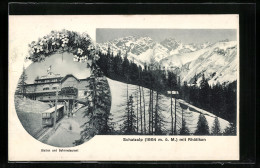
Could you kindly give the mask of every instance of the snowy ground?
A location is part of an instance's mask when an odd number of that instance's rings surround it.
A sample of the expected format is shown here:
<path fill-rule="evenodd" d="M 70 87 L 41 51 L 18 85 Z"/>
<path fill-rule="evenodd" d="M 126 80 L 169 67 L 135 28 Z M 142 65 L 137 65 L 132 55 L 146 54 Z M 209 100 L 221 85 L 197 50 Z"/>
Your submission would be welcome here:
<path fill-rule="evenodd" d="M 39 101 L 28 99 L 30 98 L 23 98 L 20 96 L 15 96 L 15 107 L 17 114 L 18 117 L 25 130 L 31 135 L 34 136 L 42 127 L 42 123 L 41 112 L 46 110 L 49 108 L 50 108 L 48 104 Z"/>
<path fill-rule="evenodd" d="M 36 100 L 32 100 L 28 98 L 23 98 L 20 96 L 15 96 L 15 107 L 17 111 L 21 111 L 27 113 L 41 113 L 41 112 L 46 110 L 50 108 L 50 105 L 49 107 L 48 103 L 41 102 Z"/>
<path fill-rule="evenodd" d="M 79 140 L 81 136 L 80 137 L 80 133 L 82 130 L 81 126 L 86 122 L 87 118 L 85 117 L 83 117 L 85 108 L 80 108 L 75 114 L 75 116 L 68 118 L 65 117 L 59 122 L 58 127 L 54 134 L 49 137 L 46 143 L 53 146 L 58 147 L 71 147 L 76 145 L 72 144 L 77 140 Z"/>
<path fill-rule="evenodd" d="M 119 130 L 120 129 L 120 125 L 123 123 L 122 118 L 125 112 L 126 96 L 127 84 L 113 80 L 107 78 L 110 87 L 112 99 L 111 112 L 113 120 L 111 121 L 115 123 L 115 130 Z M 197 111 L 198 112 L 188 110 L 184 110 L 184 117 L 186 121 L 188 127 L 191 133 L 194 133 L 196 129 L 198 118 L 200 113 L 203 113 L 207 119 L 210 130 L 211 130 L 215 116 L 215 115 L 212 114 L 206 111 L 193 106 L 184 101 L 185 100 L 178 99 L 176 104 L 177 112 L 177 129 L 178 131 L 181 127 L 181 122 L 182 110 L 179 103 L 183 103 L 188 105 Z M 165 128 L 168 133 L 170 133 L 171 129 L 171 113 L 170 108 L 171 110 L 170 104 L 171 101 L 169 97 L 163 96 L 162 95 L 161 105 L 162 105 L 164 109 L 162 112 L 163 117 L 164 115 L 165 124 Z M 146 126 L 148 126 L 148 117 L 149 95 L 149 90 L 145 88 L 144 89 L 145 94 Z M 136 105 L 137 107 L 135 93 L 138 88 L 138 86 L 129 84 L 128 87 L 129 91 L 128 96 L 133 95 L 134 99 L 135 111 L 136 113 Z M 228 125 L 229 127 L 229 122 L 223 119 L 219 118 L 220 126 L 222 132 Z M 155 103 L 155 98 L 156 96 L 154 92 L 154 94 L 154 101 Z M 174 109 L 174 101 L 173 99 L 173 111 Z"/>

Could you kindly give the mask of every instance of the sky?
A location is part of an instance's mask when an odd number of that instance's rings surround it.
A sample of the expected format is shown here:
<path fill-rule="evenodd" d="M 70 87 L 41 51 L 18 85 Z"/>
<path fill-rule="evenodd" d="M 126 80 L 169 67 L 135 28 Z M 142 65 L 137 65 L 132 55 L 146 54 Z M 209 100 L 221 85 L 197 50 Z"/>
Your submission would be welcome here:
<path fill-rule="evenodd" d="M 141 36 L 139 37 L 147 36 L 158 42 L 160 42 L 167 38 L 175 38 L 175 39 L 184 43 L 195 43 L 212 42 L 212 43 L 223 40 L 228 39 L 231 41 L 235 41 L 237 33 L 235 29 L 111 29 L 105 28 L 99 29 L 100 28 L 96 29 L 96 39 L 97 43 L 101 43 L 116 39 L 121 37 L 132 36 Z"/>
<path fill-rule="evenodd" d="M 33 83 L 36 77 L 39 76 L 47 75 L 47 70 L 51 65 L 51 71 L 56 74 L 61 74 L 59 75 L 64 76 L 68 74 L 72 74 L 76 77 L 80 79 L 86 78 L 90 76 L 90 69 L 86 67 L 86 63 L 82 63 L 76 62 L 73 61 L 73 54 L 67 53 L 63 53 L 63 61 L 62 58 L 62 54 L 58 54 L 50 55 L 52 56 L 46 58 L 45 61 L 38 63 L 33 63 L 26 68 L 25 73 L 26 73 L 28 78 L 26 82 L 27 84 Z"/>

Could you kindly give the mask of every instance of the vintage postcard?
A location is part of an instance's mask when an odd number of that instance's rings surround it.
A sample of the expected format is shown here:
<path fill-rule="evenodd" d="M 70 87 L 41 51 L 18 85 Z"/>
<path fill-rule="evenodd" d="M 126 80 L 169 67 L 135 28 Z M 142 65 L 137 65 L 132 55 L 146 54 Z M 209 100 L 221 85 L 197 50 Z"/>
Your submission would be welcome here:
<path fill-rule="evenodd" d="M 239 160 L 239 19 L 239 15 L 60 15 L 34 15 L 9 15 L 9 70 L 8 155 L 9 161 L 187 161 L 210 160 Z"/>

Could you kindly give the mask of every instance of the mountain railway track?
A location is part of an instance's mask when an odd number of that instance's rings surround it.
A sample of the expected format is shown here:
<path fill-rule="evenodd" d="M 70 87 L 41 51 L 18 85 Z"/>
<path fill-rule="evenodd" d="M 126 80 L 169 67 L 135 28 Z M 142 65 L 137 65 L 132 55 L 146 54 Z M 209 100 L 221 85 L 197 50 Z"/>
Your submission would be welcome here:
<path fill-rule="evenodd" d="M 36 139 L 40 139 L 42 135 L 43 136 L 50 128 L 51 127 L 44 127 L 42 128 L 37 132 L 36 133 L 34 136 Z"/>

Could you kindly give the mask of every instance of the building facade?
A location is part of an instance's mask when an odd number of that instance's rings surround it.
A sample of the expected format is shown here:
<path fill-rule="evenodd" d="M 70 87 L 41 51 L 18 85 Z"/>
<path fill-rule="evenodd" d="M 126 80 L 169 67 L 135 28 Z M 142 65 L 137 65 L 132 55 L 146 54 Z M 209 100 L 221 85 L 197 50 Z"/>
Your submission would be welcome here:
<path fill-rule="evenodd" d="M 44 76 L 39 77 L 35 79 L 34 83 L 25 85 L 26 89 L 26 97 L 27 97 L 31 99 L 46 102 L 55 101 L 56 97 L 56 92 L 60 93 L 60 92 L 66 88 L 74 89 L 76 92 L 76 94 L 69 94 L 71 93 L 66 94 L 58 95 L 58 101 L 72 101 L 83 99 L 87 96 L 88 92 L 88 78 L 84 79 L 79 79 L 75 77 L 75 76 L 71 74 L 67 74 L 67 75 L 63 77 L 58 74 L 55 74 L 51 72 L 48 72 L 48 74 Z"/>

